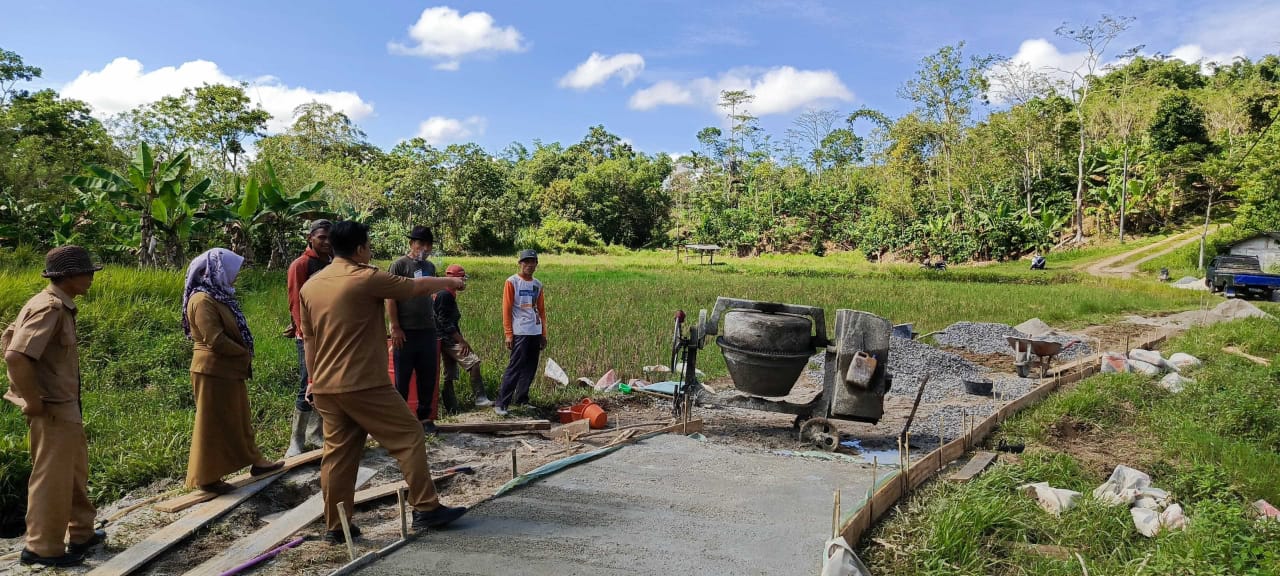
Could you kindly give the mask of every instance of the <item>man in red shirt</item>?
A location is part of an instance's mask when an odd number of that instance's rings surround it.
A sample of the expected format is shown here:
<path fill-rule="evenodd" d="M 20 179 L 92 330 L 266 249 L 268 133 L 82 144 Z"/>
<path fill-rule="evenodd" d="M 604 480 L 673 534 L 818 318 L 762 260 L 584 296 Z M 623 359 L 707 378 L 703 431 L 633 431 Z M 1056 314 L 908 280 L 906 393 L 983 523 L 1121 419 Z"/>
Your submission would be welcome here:
<path fill-rule="evenodd" d="M 321 219 L 313 221 L 309 228 L 308 246 L 302 255 L 291 263 L 288 272 L 287 289 L 292 323 L 285 335 L 295 338 L 300 368 L 300 383 L 295 401 L 295 412 L 293 418 L 291 440 L 286 456 L 295 456 L 310 448 L 320 448 L 323 444 L 320 418 L 314 414 L 312 407 L 306 399 L 306 390 L 309 378 L 300 319 L 300 292 L 302 287 L 312 275 L 324 268 L 331 262 L 333 257 L 329 239 L 332 223 L 328 220 Z"/>

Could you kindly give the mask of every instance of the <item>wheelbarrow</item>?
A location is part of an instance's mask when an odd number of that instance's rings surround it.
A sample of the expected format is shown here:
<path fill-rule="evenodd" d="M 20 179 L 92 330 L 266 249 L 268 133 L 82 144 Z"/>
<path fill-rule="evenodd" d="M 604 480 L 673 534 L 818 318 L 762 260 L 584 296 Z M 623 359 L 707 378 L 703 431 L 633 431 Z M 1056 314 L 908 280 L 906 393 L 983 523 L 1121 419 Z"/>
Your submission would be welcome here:
<path fill-rule="evenodd" d="M 1015 352 L 1015 367 L 1019 377 L 1026 378 L 1032 367 L 1038 364 L 1040 368 L 1040 378 L 1045 377 L 1052 361 L 1055 357 L 1066 349 L 1078 343 L 1078 340 L 1074 340 L 1064 344 L 1064 343 L 1027 337 L 1008 336 L 1007 341 Z"/>

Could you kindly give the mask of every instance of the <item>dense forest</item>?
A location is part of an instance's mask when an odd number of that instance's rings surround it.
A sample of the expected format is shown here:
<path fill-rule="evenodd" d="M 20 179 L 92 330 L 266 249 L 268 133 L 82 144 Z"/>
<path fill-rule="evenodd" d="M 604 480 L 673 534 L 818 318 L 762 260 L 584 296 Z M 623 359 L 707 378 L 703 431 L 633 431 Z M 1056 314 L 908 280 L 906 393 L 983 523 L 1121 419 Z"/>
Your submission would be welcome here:
<path fill-rule="evenodd" d="M 108 260 L 176 267 L 198 248 L 219 243 L 277 267 L 300 245 L 305 219 L 322 216 L 370 221 L 382 256 L 399 252 L 404 231 L 421 222 L 436 228 L 439 248 L 452 253 L 497 253 L 520 247 L 579 253 L 668 246 L 691 241 L 716 243 L 742 253 L 859 250 L 871 258 L 978 260 L 1008 258 L 1072 243 L 1229 219 L 1238 231 L 1280 228 L 1280 129 L 1270 129 L 1280 110 L 1280 57 L 1216 64 L 1116 51 L 1129 20 L 1104 18 L 1099 23 L 1058 34 L 1088 55 L 1083 68 L 1070 72 L 1036 70 L 1000 57 L 967 53 L 963 43 L 942 48 L 925 58 L 899 93 L 913 108 L 895 119 L 873 109 L 804 111 L 783 134 L 765 132 L 750 113 L 753 94 L 739 90 L 721 93 L 722 122 L 697 132 L 698 148 L 680 156 L 642 154 L 603 126 L 591 126 L 579 143 L 513 143 L 499 151 L 463 143 L 440 148 L 412 138 L 386 151 L 370 143 L 353 120 L 321 103 L 300 106 L 286 131 L 267 135 L 268 113 L 253 104 L 243 85 L 203 85 L 99 122 L 84 102 L 63 98 L 54 90 L 26 90 L 42 71 L 13 52 L 0 50 L 0 246 L 40 248 L 70 242 L 86 244 Z"/>

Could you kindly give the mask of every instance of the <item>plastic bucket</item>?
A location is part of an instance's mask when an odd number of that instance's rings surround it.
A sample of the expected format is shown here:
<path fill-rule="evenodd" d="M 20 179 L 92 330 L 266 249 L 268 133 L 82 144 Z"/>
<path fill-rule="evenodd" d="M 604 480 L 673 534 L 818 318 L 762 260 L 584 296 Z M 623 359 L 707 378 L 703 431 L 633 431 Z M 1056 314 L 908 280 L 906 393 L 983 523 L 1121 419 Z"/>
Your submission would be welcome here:
<path fill-rule="evenodd" d="M 560 418 L 562 424 L 584 419 L 589 420 L 590 427 L 594 429 L 603 429 L 607 424 L 607 414 L 600 406 L 596 404 L 589 398 L 584 398 L 581 402 L 572 406 L 559 409 L 557 412 Z"/>

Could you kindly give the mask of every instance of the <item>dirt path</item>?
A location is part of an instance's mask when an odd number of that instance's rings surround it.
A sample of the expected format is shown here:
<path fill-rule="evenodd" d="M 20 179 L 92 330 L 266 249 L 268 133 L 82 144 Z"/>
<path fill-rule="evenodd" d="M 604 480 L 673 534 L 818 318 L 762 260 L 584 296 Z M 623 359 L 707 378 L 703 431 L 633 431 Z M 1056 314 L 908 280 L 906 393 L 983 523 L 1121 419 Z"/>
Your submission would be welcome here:
<path fill-rule="evenodd" d="M 1144 263 L 1172 252 L 1189 244 L 1198 241 L 1202 232 L 1198 230 L 1191 230 L 1143 247 L 1079 266 L 1077 269 L 1094 276 L 1107 276 L 1127 278 L 1138 272 L 1138 267 Z M 1137 260 L 1125 264 L 1121 263 L 1140 254 L 1148 254 Z M 1216 227 L 1210 231 L 1216 231 Z"/>

